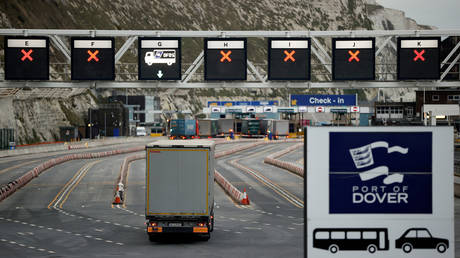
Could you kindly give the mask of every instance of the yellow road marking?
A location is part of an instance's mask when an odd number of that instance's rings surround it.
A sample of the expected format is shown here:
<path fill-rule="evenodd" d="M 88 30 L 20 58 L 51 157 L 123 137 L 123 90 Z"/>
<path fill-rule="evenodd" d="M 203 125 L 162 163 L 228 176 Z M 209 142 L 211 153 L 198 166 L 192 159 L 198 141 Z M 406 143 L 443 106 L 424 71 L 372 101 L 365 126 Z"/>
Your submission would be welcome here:
<path fill-rule="evenodd" d="M 62 208 L 63 203 L 66 201 L 70 194 L 79 183 L 89 170 L 91 167 L 98 163 L 102 161 L 103 160 L 99 160 L 91 163 L 87 163 L 78 170 L 74 175 L 62 188 L 55 197 L 49 204 L 47 207 L 48 209 L 52 209 L 50 207 L 54 204 L 59 197 L 65 190 L 75 179 L 82 171 L 82 170 L 86 169 L 86 171 L 75 184 L 66 195 L 66 198 L 61 203 L 60 208 Z"/>
<path fill-rule="evenodd" d="M 80 168 L 74 175 L 62 188 L 55 197 L 49 204 L 47 207 L 49 210 L 50 208 L 55 201 L 57 200 L 60 195 L 66 188 L 78 175 L 81 171 L 81 170 L 85 168 L 86 164 Z"/>
<path fill-rule="evenodd" d="M 79 179 L 72 187 L 66 195 L 64 199 L 61 203 L 59 207 L 62 208 L 64 203 L 65 203 L 68 198 L 72 192 L 85 176 L 89 171 L 91 167 L 92 167 L 96 164 L 102 161 L 103 160 L 97 160 L 99 161 L 95 161 L 86 166 L 86 170 Z"/>

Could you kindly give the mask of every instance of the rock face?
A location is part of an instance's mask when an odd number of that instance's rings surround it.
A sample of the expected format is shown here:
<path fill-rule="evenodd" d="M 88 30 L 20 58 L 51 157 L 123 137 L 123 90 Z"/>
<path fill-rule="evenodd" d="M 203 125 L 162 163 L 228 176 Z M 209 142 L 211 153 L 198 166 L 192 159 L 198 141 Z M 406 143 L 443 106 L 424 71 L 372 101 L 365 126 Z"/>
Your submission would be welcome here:
<path fill-rule="evenodd" d="M 0 28 L 83 29 L 144 30 L 358 30 L 429 29 L 430 27 L 418 25 L 414 20 L 406 18 L 402 11 L 384 8 L 373 0 L 264 0 L 256 1 L 236 0 L 232 1 L 216 0 L 199 0 L 191 2 L 187 0 L 154 1 L 134 0 L 104 0 L 30 1 L 26 4 L 13 0 L 3 0 L 0 6 Z M 0 106 L 8 106 L 9 112 L 0 115 L 0 128 L 11 127 L 16 129 L 19 143 L 26 143 L 55 140 L 59 132 L 59 126 L 76 125 L 83 125 L 87 108 L 98 106 L 88 90 L 77 94 L 65 94 L 65 90 L 55 90 L 64 94 L 57 98 L 44 95 L 20 97 L 21 90 L 0 99 Z M 197 115 L 206 105 L 208 100 L 246 100 L 279 99 L 283 105 L 289 94 L 344 93 L 342 90 L 303 90 L 271 89 L 267 90 L 221 89 L 202 89 L 200 90 L 130 90 L 130 95 L 158 95 L 161 99 L 162 108 L 166 110 L 190 110 Z M 250 39 L 248 58 L 255 63 L 266 66 L 266 41 L 262 39 Z M 202 49 L 202 39 L 184 38 L 182 43 L 188 47 L 183 50 L 183 63 L 191 63 Z M 397 89 L 383 92 L 387 97 L 395 100 L 415 98 L 412 90 Z M 135 43 L 122 59 L 121 63 L 137 63 L 137 44 Z M 357 91 L 349 90 L 345 93 L 358 93 L 361 100 L 374 100 L 378 91 L 372 90 Z M 69 71 L 69 64 L 51 67 L 52 79 L 70 79 L 54 72 Z M 51 63 L 63 63 L 67 60 L 55 48 L 51 47 Z M 395 53 L 385 50 L 380 57 L 389 62 L 394 62 Z M 134 69 L 131 75 L 116 78 L 126 80 L 137 80 Z M 110 91 L 97 91 L 97 95 L 110 96 Z M 117 39 L 116 46 L 118 49 L 123 42 Z M 330 42 L 324 42 L 326 47 L 330 49 Z M 118 94 L 126 94 L 123 90 Z"/>

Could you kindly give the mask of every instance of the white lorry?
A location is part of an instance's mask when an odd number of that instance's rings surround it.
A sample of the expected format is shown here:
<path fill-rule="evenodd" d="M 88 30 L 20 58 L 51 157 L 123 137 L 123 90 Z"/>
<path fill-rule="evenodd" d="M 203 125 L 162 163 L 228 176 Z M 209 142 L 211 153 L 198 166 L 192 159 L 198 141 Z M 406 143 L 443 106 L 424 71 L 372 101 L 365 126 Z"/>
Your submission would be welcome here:
<path fill-rule="evenodd" d="M 190 234 L 199 235 L 205 240 L 209 239 L 214 226 L 214 196 L 213 192 L 215 163 L 214 156 L 215 145 L 213 141 L 207 140 L 160 140 L 146 145 L 146 206 L 147 232 L 151 241 L 156 241 L 159 236 L 166 234 Z"/>

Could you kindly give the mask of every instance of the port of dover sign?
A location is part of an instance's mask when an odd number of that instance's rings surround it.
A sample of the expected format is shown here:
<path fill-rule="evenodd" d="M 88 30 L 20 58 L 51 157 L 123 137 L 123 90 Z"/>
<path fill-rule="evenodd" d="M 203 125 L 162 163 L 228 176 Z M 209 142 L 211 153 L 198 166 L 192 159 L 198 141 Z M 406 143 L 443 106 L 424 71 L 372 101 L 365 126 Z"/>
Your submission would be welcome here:
<path fill-rule="evenodd" d="M 306 234 L 306 258 L 335 257 L 348 258 L 363 257 L 395 258 L 411 257 L 424 258 L 443 257 L 454 258 L 454 241 L 453 142 L 453 127 L 307 127 L 305 134 L 306 208 L 305 230 Z"/>

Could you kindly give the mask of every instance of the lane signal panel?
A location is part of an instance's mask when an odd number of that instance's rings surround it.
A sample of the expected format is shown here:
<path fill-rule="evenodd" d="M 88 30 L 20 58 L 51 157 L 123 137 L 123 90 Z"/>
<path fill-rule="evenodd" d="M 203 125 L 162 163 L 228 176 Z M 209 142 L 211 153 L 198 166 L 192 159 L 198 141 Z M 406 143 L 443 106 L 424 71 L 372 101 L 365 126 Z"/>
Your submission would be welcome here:
<path fill-rule="evenodd" d="M 49 80 L 49 39 L 46 37 L 11 37 L 7 36 L 5 39 L 5 80 Z"/>
<path fill-rule="evenodd" d="M 333 80 L 375 80 L 375 38 L 351 38 L 347 39 L 339 38 L 332 39 L 333 53 L 332 72 Z"/>
<path fill-rule="evenodd" d="M 436 80 L 440 79 L 440 37 L 435 37 L 433 38 L 398 38 L 398 51 L 397 72 L 398 80 Z"/>
<path fill-rule="evenodd" d="M 246 80 L 247 76 L 247 43 L 246 39 L 234 38 L 230 39 L 214 38 L 204 39 L 204 55 L 205 69 L 204 74 L 205 80 Z"/>
<path fill-rule="evenodd" d="M 310 48 L 310 38 L 269 38 L 268 43 L 268 80 L 310 80 L 310 57 L 311 53 Z"/>
<path fill-rule="evenodd" d="M 139 80 L 181 80 L 181 38 L 146 38 L 139 38 L 138 43 L 138 76 Z"/>
<path fill-rule="evenodd" d="M 114 57 L 115 53 L 114 44 L 114 38 L 103 38 L 71 38 L 71 74 L 72 80 L 115 80 L 115 64 Z"/>

